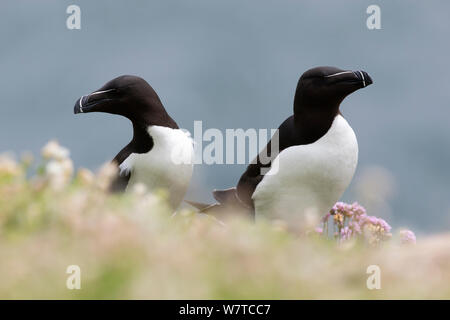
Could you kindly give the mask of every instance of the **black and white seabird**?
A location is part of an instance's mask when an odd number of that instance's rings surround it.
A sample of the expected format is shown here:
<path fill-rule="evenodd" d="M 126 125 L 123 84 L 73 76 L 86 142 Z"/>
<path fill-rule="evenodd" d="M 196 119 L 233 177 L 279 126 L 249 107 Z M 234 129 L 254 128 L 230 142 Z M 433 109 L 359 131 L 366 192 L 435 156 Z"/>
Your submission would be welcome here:
<path fill-rule="evenodd" d="M 367 72 L 342 70 L 334 67 L 316 67 L 305 72 L 298 81 L 294 99 L 294 113 L 281 124 L 276 133 L 279 139 L 279 152 L 272 150 L 270 140 L 266 147 L 248 167 L 241 177 L 236 187 L 225 190 L 215 190 L 213 194 L 218 203 L 210 206 L 189 202 L 206 213 L 213 213 L 229 208 L 245 208 L 248 213 L 257 218 L 262 216 L 270 218 L 288 218 L 304 214 L 308 210 L 313 210 L 320 214 L 326 213 L 342 195 L 352 180 L 358 161 L 358 145 L 354 131 L 342 115 L 339 108 L 345 97 L 357 90 L 373 83 Z M 268 157 L 269 161 L 260 161 Z"/>
<path fill-rule="evenodd" d="M 149 190 L 166 189 L 169 193 L 169 201 L 173 208 L 177 207 L 183 199 L 191 178 L 193 169 L 193 142 L 189 134 L 179 128 L 176 122 L 169 116 L 153 88 L 143 79 L 137 76 L 123 75 L 108 82 L 101 88 L 88 95 L 83 96 L 76 101 L 74 108 L 74 113 L 104 112 L 123 116 L 129 119 L 133 126 L 133 137 L 130 143 L 123 148 L 113 159 L 113 163 L 119 166 L 119 175 L 111 186 L 112 191 L 124 191 L 136 184 L 143 183 Z"/>

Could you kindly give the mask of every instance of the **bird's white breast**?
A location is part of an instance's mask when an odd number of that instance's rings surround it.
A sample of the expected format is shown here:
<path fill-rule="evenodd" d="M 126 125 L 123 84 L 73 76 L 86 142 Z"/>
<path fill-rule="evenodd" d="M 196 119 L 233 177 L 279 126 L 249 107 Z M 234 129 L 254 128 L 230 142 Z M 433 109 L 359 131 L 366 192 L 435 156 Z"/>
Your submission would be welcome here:
<path fill-rule="evenodd" d="M 180 204 L 187 190 L 193 171 L 193 142 L 188 132 L 182 130 L 159 126 L 149 126 L 148 131 L 153 140 L 153 147 L 149 152 L 142 154 L 132 153 L 120 166 L 121 174 L 125 171 L 130 171 L 131 173 L 127 189 L 128 190 L 138 183 L 143 183 L 150 190 L 164 189 L 168 191 L 171 204 L 176 207 Z"/>
<path fill-rule="evenodd" d="M 295 146 L 284 149 L 274 160 L 269 171 L 255 189 L 252 198 L 254 200 L 256 217 L 281 218 L 292 221 L 304 216 L 306 212 L 312 211 L 320 215 L 325 214 L 343 194 L 351 181 L 357 165 L 358 155 L 358 145 L 354 131 L 343 117 L 339 115 L 334 119 L 331 127 L 325 135 L 312 144 Z"/>

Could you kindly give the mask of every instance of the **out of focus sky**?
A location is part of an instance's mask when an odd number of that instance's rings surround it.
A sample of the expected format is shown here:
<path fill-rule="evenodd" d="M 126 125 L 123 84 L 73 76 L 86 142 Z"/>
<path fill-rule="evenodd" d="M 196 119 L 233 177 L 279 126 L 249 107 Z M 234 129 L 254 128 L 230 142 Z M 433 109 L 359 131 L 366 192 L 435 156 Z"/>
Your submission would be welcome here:
<path fill-rule="evenodd" d="M 306 70 L 314 66 L 329 65 L 347 69 L 363 69 L 373 77 L 374 84 L 349 96 L 340 108 L 358 136 L 360 152 L 359 163 L 354 181 L 344 196 L 344 201 L 377 202 L 373 214 L 385 216 L 393 227 L 409 227 L 421 234 L 450 230 L 450 61 L 450 5 L 448 1 L 346 1 L 191 0 L 117 1 L 3 0 L 0 6 L 0 150 L 17 152 L 28 150 L 36 153 L 50 138 L 57 138 L 61 144 L 70 148 L 76 167 L 96 168 L 113 157 L 132 137 L 131 127 L 127 119 L 105 114 L 73 115 L 73 106 L 78 97 L 99 88 L 110 79 L 123 74 L 134 74 L 145 78 L 157 92 L 169 113 L 181 127 L 192 130 L 194 120 L 203 120 L 203 128 L 275 128 L 292 113 L 293 96 L 298 78 Z M 210 189 L 234 186 L 246 165 L 197 165 L 187 198 L 212 202 Z M 373 3 L 381 7 L 381 30 L 368 30 L 366 8 Z M 66 9 L 71 3 L 81 7 L 81 30 L 68 30 Z"/>

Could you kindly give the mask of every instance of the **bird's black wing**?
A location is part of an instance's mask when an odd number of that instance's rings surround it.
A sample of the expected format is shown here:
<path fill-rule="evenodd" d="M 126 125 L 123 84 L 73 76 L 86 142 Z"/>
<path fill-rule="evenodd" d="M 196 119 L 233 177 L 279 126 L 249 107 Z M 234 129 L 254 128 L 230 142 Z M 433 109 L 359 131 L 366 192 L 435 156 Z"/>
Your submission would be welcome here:
<path fill-rule="evenodd" d="M 111 162 L 118 166 L 133 153 L 137 153 L 140 154 L 149 152 L 153 147 L 154 143 L 152 138 L 146 131 L 139 127 L 134 126 L 134 133 L 133 140 L 118 153 Z M 132 171 L 128 171 L 126 172 L 118 173 L 117 177 L 113 180 L 110 187 L 110 191 L 115 192 L 121 192 L 125 191 L 129 181 Z"/>
<path fill-rule="evenodd" d="M 299 144 L 299 138 L 296 134 L 298 130 L 294 130 L 294 118 L 292 115 L 282 123 L 275 134 L 265 147 L 247 168 L 240 178 L 236 190 L 239 200 L 249 207 L 254 208 L 253 200 L 251 198 L 256 187 L 262 180 L 264 178 L 264 174 L 270 169 L 272 162 L 281 151 L 293 145 Z M 272 142 L 273 138 L 278 138 L 278 150 L 272 150 Z M 273 147 L 277 147 L 276 143 L 274 143 Z"/>
<path fill-rule="evenodd" d="M 109 190 L 112 192 L 124 192 L 127 186 L 131 175 L 131 171 L 123 172 L 121 174 L 119 169 L 117 175 L 112 181 Z M 117 165 L 118 168 L 122 162 L 132 153 L 133 153 L 133 149 L 131 143 L 130 143 L 117 154 L 112 161 L 113 164 Z"/>
<path fill-rule="evenodd" d="M 129 181 L 131 174 L 131 172 L 125 172 L 127 173 L 118 174 L 113 180 L 110 185 L 109 190 L 114 193 L 120 192 L 124 192 L 125 191 Z"/>

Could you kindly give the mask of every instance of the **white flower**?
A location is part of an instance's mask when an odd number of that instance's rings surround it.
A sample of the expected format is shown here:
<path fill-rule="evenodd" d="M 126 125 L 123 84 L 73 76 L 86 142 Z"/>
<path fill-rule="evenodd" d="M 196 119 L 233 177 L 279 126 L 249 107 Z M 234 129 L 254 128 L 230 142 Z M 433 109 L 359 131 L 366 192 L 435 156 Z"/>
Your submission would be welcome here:
<path fill-rule="evenodd" d="M 110 187 L 111 183 L 113 180 L 118 174 L 118 168 L 115 164 L 111 163 L 105 163 L 100 169 L 97 175 L 97 184 L 99 188 L 106 191 Z"/>
<path fill-rule="evenodd" d="M 60 161 L 56 160 L 52 160 L 47 163 L 45 169 L 45 174 L 49 182 L 51 187 L 56 190 L 60 190 L 69 183 L 73 172 L 73 165 L 71 159 L 65 159 Z"/>
<path fill-rule="evenodd" d="M 90 185 L 94 182 L 95 178 L 94 174 L 89 170 L 84 168 L 80 168 L 77 173 L 77 178 L 82 184 L 86 185 Z"/>
<path fill-rule="evenodd" d="M 69 150 L 67 148 L 60 146 L 58 142 L 55 140 L 51 140 L 43 147 L 41 151 L 41 155 L 46 159 L 63 160 L 68 158 L 70 154 Z"/>
<path fill-rule="evenodd" d="M 20 166 L 18 165 L 16 161 L 13 160 L 13 158 L 7 155 L 0 155 L 0 174 L 5 174 L 14 176 L 19 174 L 21 170 L 20 171 Z"/>

